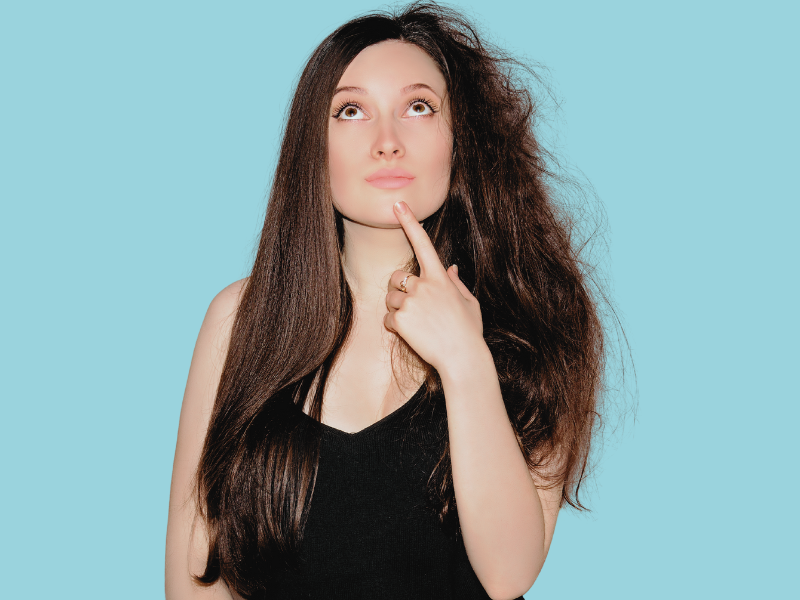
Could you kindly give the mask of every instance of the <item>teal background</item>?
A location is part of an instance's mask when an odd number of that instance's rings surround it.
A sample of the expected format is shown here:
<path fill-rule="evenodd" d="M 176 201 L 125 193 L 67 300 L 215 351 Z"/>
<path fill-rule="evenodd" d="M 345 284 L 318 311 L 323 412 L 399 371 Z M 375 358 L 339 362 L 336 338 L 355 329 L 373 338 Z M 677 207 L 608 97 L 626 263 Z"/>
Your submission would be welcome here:
<path fill-rule="evenodd" d="M 0 564 L 5 598 L 161 598 L 169 484 L 180 405 L 195 339 L 208 303 L 221 288 L 246 275 L 261 224 L 284 112 L 296 77 L 310 51 L 338 24 L 378 5 L 371 2 L 75 2 L 5 2 L 0 10 L 0 251 L 2 258 L 2 412 L 0 448 L 3 478 Z M 610 282 L 632 347 L 638 378 L 639 412 L 606 447 L 601 469 L 589 490 L 590 516 L 562 511 L 544 571 L 526 598 L 743 598 L 784 596 L 796 587 L 798 517 L 796 452 L 798 336 L 797 273 L 798 3 L 784 2 L 560 2 L 461 2 L 500 45 L 546 64 L 563 105 L 557 123 L 562 153 L 591 180 L 608 213 Z"/>

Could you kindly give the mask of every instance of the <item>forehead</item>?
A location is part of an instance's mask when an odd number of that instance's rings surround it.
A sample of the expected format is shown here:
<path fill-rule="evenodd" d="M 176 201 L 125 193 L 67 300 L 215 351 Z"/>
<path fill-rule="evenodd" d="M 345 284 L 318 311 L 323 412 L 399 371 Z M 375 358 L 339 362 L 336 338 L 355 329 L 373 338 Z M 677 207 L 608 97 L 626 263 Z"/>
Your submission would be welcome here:
<path fill-rule="evenodd" d="M 348 66 L 341 78 L 337 87 L 360 87 L 370 93 L 387 91 L 397 91 L 409 85 L 421 83 L 428 85 L 441 97 L 445 94 L 446 83 L 436 64 L 427 53 L 415 45 L 395 40 L 389 40 L 370 46 L 361 51 Z"/>

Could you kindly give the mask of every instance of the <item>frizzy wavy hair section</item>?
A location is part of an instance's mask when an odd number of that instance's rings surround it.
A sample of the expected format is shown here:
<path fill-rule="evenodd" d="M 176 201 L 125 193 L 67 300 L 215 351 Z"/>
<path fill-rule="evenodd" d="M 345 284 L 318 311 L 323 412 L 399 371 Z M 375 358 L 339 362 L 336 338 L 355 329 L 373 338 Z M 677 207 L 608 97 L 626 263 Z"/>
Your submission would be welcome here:
<path fill-rule="evenodd" d="M 507 412 L 529 467 L 553 485 L 564 484 L 561 502 L 582 509 L 578 491 L 587 474 L 593 436 L 597 425 L 604 370 L 604 334 L 597 305 L 572 237 L 570 214 L 555 201 L 548 155 L 535 136 L 538 105 L 518 74 L 530 73 L 523 65 L 485 42 L 460 12 L 432 3 L 416 3 L 388 12 L 373 13 L 351 20 L 327 37 L 311 55 L 298 81 L 285 126 L 279 158 L 256 256 L 235 316 L 232 335 L 196 477 L 197 503 L 210 540 L 206 570 L 194 578 L 203 586 L 221 579 L 244 598 L 266 596 L 273 584 L 267 563 L 293 565 L 302 537 L 316 475 L 320 443 L 318 428 L 299 412 L 311 390 L 310 415 L 319 421 L 326 380 L 353 324 L 353 298 L 342 270 L 343 225 L 331 202 L 327 165 L 327 130 L 333 92 L 347 66 L 363 48 L 391 39 L 418 45 L 436 62 L 447 83 L 454 143 L 450 191 L 443 207 L 423 223 L 444 265 L 457 263 L 460 277 L 481 303 L 485 338 L 496 363 Z M 429 499 L 445 527 L 458 528 L 447 437 L 443 435 L 438 463 L 428 482 Z M 424 364 L 426 394 L 413 421 L 415 427 L 442 408 L 441 382 L 434 368 Z M 419 275 L 419 266 L 413 258 L 405 269 Z M 404 357 L 414 361 L 415 353 L 406 346 Z"/>

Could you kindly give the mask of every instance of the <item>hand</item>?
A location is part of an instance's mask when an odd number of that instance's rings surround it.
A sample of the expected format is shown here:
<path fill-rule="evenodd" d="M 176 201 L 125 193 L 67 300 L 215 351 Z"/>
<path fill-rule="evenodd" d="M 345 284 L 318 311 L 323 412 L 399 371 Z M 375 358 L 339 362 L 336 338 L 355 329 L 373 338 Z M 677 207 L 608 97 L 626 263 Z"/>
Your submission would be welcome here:
<path fill-rule="evenodd" d="M 422 359 L 429 363 L 441 373 L 470 352 L 485 349 L 481 311 L 477 300 L 459 278 L 455 264 L 445 270 L 429 237 L 408 206 L 403 201 L 394 204 L 394 211 L 410 242 L 420 265 L 420 277 L 410 275 L 406 282 L 406 292 L 401 291 L 401 283 L 409 273 L 399 270 L 394 272 L 389 281 L 389 292 L 386 297 L 387 313 L 384 318 L 384 324 L 387 329 L 400 335 Z"/>

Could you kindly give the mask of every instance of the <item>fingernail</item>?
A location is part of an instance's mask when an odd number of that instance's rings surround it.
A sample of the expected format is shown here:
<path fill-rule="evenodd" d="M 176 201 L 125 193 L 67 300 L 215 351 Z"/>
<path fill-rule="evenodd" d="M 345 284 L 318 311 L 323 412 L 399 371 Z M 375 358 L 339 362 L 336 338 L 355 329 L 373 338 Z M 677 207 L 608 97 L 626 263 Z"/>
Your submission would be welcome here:
<path fill-rule="evenodd" d="M 399 201 L 394 204 L 399 213 L 404 214 L 406 213 L 406 206 L 404 202 L 400 201 Z"/>
<path fill-rule="evenodd" d="M 453 266 L 456 276 L 457 274 L 458 276 L 458 267 L 455 263 Z"/>

